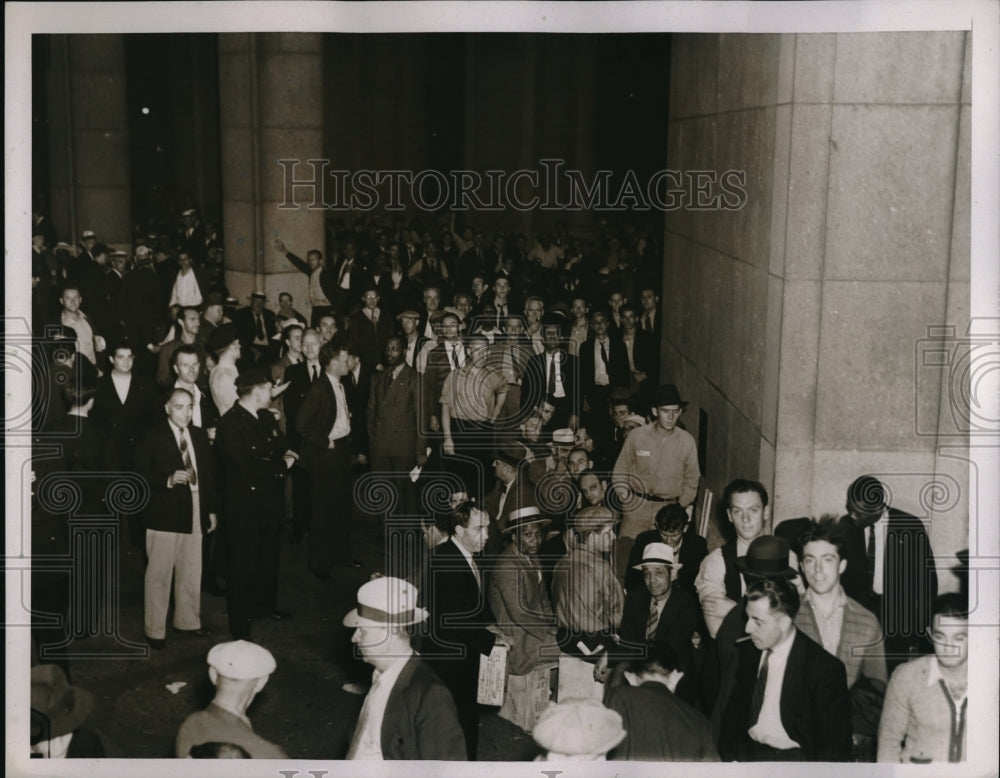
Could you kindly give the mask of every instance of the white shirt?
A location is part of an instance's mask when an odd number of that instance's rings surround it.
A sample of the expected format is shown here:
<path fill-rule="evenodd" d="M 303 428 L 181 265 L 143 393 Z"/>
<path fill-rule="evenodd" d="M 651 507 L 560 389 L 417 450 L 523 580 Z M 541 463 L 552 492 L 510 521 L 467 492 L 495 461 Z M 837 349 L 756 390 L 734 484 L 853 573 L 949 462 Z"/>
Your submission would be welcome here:
<path fill-rule="evenodd" d="M 873 577 L 873 591 L 877 594 L 882 595 L 884 590 L 884 569 L 885 539 L 887 523 L 885 511 L 883 514 L 875 524 L 865 528 L 865 548 L 867 553 L 867 545 L 872 532 L 875 532 L 875 553 Z"/>
<path fill-rule="evenodd" d="M 122 375 L 112 370 L 111 374 L 112 382 L 118 397 L 123 405 L 126 401 L 132 378 L 131 373 Z"/>
<path fill-rule="evenodd" d="M 339 283 L 339 287 L 344 290 L 349 290 L 351 273 L 353 265 L 353 260 L 343 262 L 341 269 L 341 274 Z"/>
<path fill-rule="evenodd" d="M 594 380 L 595 385 L 602 386 L 606 386 L 610 384 L 610 380 L 605 363 L 602 357 L 601 350 L 601 341 L 595 338 L 594 347 L 594 363 L 595 367 Z M 610 339 L 604 340 L 604 348 L 608 358 L 610 361 Z"/>
<path fill-rule="evenodd" d="M 478 587 L 482 590 L 482 582 L 480 572 L 476 563 L 471 553 L 452 535 L 452 541 L 462 554 L 468 563 L 476 579 Z"/>
<path fill-rule="evenodd" d="M 179 272 L 175 281 L 169 303 L 168 305 L 197 306 L 201 304 L 203 299 L 201 293 L 194 270 L 190 269 L 186 273 Z"/>
<path fill-rule="evenodd" d="M 321 306 L 325 307 L 331 304 L 323 291 L 320 279 L 323 270 L 323 266 L 319 266 L 310 274 L 309 281 L 309 294 L 310 302 L 313 307 Z"/>
<path fill-rule="evenodd" d="M 335 421 L 328 437 L 331 443 L 349 435 L 351 431 L 350 424 L 350 416 L 347 404 L 345 391 L 340 380 L 326 372 L 336 397 L 337 407 L 337 413 Z"/>
<path fill-rule="evenodd" d="M 551 371 L 555 370 L 555 388 L 553 394 L 554 398 L 566 398 L 566 393 L 562 378 L 562 372 L 560 368 L 562 360 L 558 351 L 553 353 L 546 353 L 546 372 L 545 376 L 546 384 L 546 392 Z"/>
<path fill-rule="evenodd" d="M 451 370 L 455 370 L 456 358 L 459 367 L 464 366 L 465 362 L 465 357 L 464 350 L 460 341 L 453 343 L 445 341 L 445 348 L 448 353 L 449 366 Z"/>
<path fill-rule="evenodd" d="M 788 656 L 797 631 L 793 628 L 788 636 L 771 648 L 768 660 L 768 673 L 761 710 L 757 721 L 748 731 L 748 735 L 757 742 L 781 750 L 801 747 L 800 744 L 790 738 L 781 723 L 780 700 Z"/>
<path fill-rule="evenodd" d="M 630 371 L 634 372 L 636 370 L 634 360 L 633 350 L 634 342 L 634 333 L 630 336 L 623 332 L 622 338 L 626 348 L 629 363 Z"/>
<path fill-rule="evenodd" d="M 168 423 L 172 430 L 179 450 L 182 437 L 186 439 L 187 445 L 187 452 L 190 458 L 192 468 L 196 475 L 198 471 L 194 448 L 190 435 L 187 429 L 178 427 L 168 419 Z M 188 483 L 192 492 L 198 491 L 198 485 Z"/>
<path fill-rule="evenodd" d="M 381 313 L 380 308 L 370 309 L 372 308 L 365 307 L 363 310 L 366 316 L 373 324 L 377 324 L 379 318 Z"/>
<path fill-rule="evenodd" d="M 415 367 L 416 347 L 417 340 L 415 339 L 411 341 L 409 339 L 406 344 L 405 361 L 406 364 L 411 367 Z"/>
<path fill-rule="evenodd" d="M 381 749 L 381 728 L 389 696 L 405 665 L 412 655 L 412 651 L 396 660 L 385 671 L 373 670 L 372 685 L 366 697 L 358 723 L 346 759 L 351 760 L 380 760 L 384 758 Z"/>
<path fill-rule="evenodd" d="M 64 310 L 61 315 L 61 324 L 73 328 L 77 336 L 76 344 L 78 352 L 87 358 L 91 363 L 96 365 L 96 355 L 93 330 L 86 316 L 78 311 L 75 317 L 71 314 Z"/>

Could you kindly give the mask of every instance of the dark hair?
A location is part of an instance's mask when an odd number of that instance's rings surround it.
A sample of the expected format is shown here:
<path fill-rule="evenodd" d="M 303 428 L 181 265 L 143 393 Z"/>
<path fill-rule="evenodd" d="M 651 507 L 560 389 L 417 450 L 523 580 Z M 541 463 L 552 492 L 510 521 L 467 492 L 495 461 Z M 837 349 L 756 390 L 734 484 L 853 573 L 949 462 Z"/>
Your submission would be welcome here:
<path fill-rule="evenodd" d="M 862 475 L 849 486 L 847 493 L 847 507 L 849 512 L 853 509 L 866 514 L 880 514 L 887 505 L 884 485 L 872 475 Z"/>
<path fill-rule="evenodd" d="M 800 606 L 800 598 L 797 590 L 789 580 L 778 578 L 768 578 L 752 577 L 749 582 L 747 588 L 747 603 L 763 599 L 767 600 L 771 610 L 777 610 L 788 615 L 790 619 L 794 620 Z"/>
<path fill-rule="evenodd" d="M 281 338 L 285 345 L 289 343 L 292 332 L 296 330 L 302 331 L 304 334 L 305 328 L 302 324 L 287 324 L 282 330 Z"/>
<path fill-rule="evenodd" d="M 690 520 L 686 510 L 677 503 L 671 503 L 659 509 L 655 516 L 655 523 L 656 529 L 662 532 L 681 531 L 686 527 Z"/>
<path fill-rule="evenodd" d="M 665 643 L 657 641 L 651 641 L 646 644 L 645 656 L 636 657 L 628 663 L 627 670 L 637 675 L 652 673 L 666 675 L 679 668 L 680 664 L 678 653 L 673 647 Z"/>
<path fill-rule="evenodd" d="M 178 355 L 196 355 L 201 363 L 202 359 L 197 347 L 187 344 L 185 344 L 176 348 L 171 356 L 171 365 L 175 367 L 178 363 Z"/>
<path fill-rule="evenodd" d="M 330 340 L 322 345 L 318 356 L 318 360 L 321 367 L 325 371 L 332 360 L 340 356 L 342 352 L 349 351 L 345 343 L 334 340 Z"/>
<path fill-rule="evenodd" d="M 803 549 L 808 542 L 825 541 L 835 546 L 839 557 L 844 558 L 845 539 L 839 527 L 839 518 L 831 513 L 823 516 L 817 521 L 812 523 L 810 527 L 803 532 L 797 540 L 798 548 Z"/>
<path fill-rule="evenodd" d="M 180 306 L 174 318 L 175 322 L 179 323 L 183 321 L 187 312 L 192 311 L 200 316 L 200 312 L 198 308 L 194 306 Z"/>
<path fill-rule="evenodd" d="M 233 743 L 225 742 L 207 742 L 199 744 L 192 745 L 189 751 L 189 756 L 193 758 L 251 758 L 251 755 L 241 746 Z"/>
<path fill-rule="evenodd" d="M 739 493 L 755 492 L 761 497 L 762 507 L 767 507 L 768 503 L 768 495 L 764 486 L 758 481 L 738 478 L 730 482 L 725 488 L 721 505 L 724 511 L 730 507 L 733 495 Z"/>
<path fill-rule="evenodd" d="M 117 351 L 122 350 L 129 350 L 134 357 L 136 354 L 136 350 L 131 340 L 125 337 L 121 337 L 113 342 L 107 352 L 109 359 L 113 358 Z"/>
<path fill-rule="evenodd" d="M 456 528 L 460 526 L 466 527 L 470 521 L 472 512 L 478 507 L 470 501 L 465 501 L 457 506 L 449 513 L 442 515 L 440 519 L 441 523 L 439 525 L 439 519 L 435 517 L 435 526 L 447 531 L 449 535 L 454 535 Z"/>
<path fill-rule="evenodd" d="M 931 611 L 932 621 L 934 616 L 948 616 L 967 620 L 969 613 L 969 605 L 967 595 L 955 592 L 938 595 L 932 603 Z"/>
<path fill-rule="evenodd" d="M 312 249 L 307 252 L 307 258 L 311 256 L 316 256 L 318 260 L 322 260 L 323 256 L 322 252 L 317 249 Z"/>

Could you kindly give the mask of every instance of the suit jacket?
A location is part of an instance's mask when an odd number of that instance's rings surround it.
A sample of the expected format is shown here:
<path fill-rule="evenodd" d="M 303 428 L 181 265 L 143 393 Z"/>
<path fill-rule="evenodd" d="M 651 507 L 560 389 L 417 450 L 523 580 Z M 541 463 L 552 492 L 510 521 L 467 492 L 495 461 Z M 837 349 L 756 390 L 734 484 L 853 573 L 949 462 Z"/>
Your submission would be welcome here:
<path fill-rule="evenodd" d="M 244 307 L 234 312 L 232 320 L 236 327 L 242 350 L 242 357 L 245 358 L 249 354 L 256 336 L 256 323 L 255 318 L 250 307 Z M 273 347 L 273 337 L 277 332 L 276 317 L 274 312 L 265 308 L 262 313 L 264 328 L 268 343 L 268 348 Z"/>
<path fill-rule="evenodd" d="M 158 408 L 158 395 L 153 385 L 147 378 L 133 374 L 131 378 L 129 389 L 124 403 L 119 399 L 110 371 L 98 380 L 97 390 L 92 415 L 105 426 L 117 451 L 119 461 L 123 467 L 131 466 L 138 436 L 162 416 L 157 414 L 158 409 L 162 415 L 162 408 Z"/>
<path fill-rule="evenodd" d="M 681 567 L 673 578 L 674 586 L 679 586 L 695 592 L 694 582 L 702 562 L 708 553 L 706 540 L 695 532 L 693 527 L 689 527 L 683 537 L 678 558 Z M 627 591 L 644 588 L 642 572 L 633 568 L 641 563 L 643 551 L 648 544 L 663 542 L 658 531 L 654 529 L 638 534 L 630 552 L 625 577 L 625 587 Z"/>
<path fill-rule="evenodd" d="M 484 551 L 487 564 L 503 552 L 507 539 L 503 532 L 507 525 L 509 512 L 515 508 L 534 504 L 535 489 L 528 477 L 526 466 L 522 466 L 506 491 L 502 515 L 499 511 L 500 501 L 500 483 L 499 478 L 483 499 L 482 507 L 489 515 L 490 519 L 488 539 Z"/>
<path fill-rule="evenodd" d="M 424 412 L 427 419 L 434 415 L 440 419 L 441 413 L 440 397 L 444 382 L 452 368 L 449 358 L 449 351 L 443 341 L 439 341 L 428 353 L 422 383 Z"/>
<path fill-rule="evenodd" d="M 223 492 L 227 523 L 276 524 L 284 519 L 283 494 L 283 480 L 287 469 L 282 456 L 288 447 L 275 418 L 268 410 L 261 410 L 256 417 L 237 401 L 222 417 L 218 424 L 215 444 L 225 475 Z"/>
<path fill-rule="evenodd" d="M 289 382 L 289 386 L 281 396 L 286 420 L 286 433 L 290 447 L 296 451 L 300 451 L 301 439 L 295 427 L 296 419 L 306 394 L 313 383 L 306 361 L 286 367 L 284 375 L 285 380 Z M 321 379 L 323 372 L 321 367 L 319 371 Z"/>
<path fill-rule="evenodd" d="M 558 660 L 559 649 L 556 640 L 556 626 L 554 613 L 541 575 L 541 566 L 537 560 L 533 563 L 518 551 L 512 542 L 504 551 L 491 571 L 488 590 L 489 602 L 501 630 L 514 639 L 509 655 L 509 672 L 516 675 L 525 675 L 537 667 Z"/>
<path fill-rule="evenodd" d="M 652 335 L 643 331 L 637 327 L 633 345 L 633 360 L 636 370 L 646 373 L 650 382 L 658 382 L 659 366 L 659 343 L 655 341 Z M 623 332 L 618 337 L 624 347 Z M 627 364 L 627 348 L 626 350 L 626 366 Z"/>
<path fill-rule="evenodd" d="M 335 266 L 333 274 L 334 292 L 334 297 L 327 296 L 333 303 L 337 311 L 341 313 L 350 311 L 353 307 L 360 307 L 360 297 L 364 290 L 372 281 L 371 274 L 365 269 L 364 264 L 359 256 L 355 256 L 350 271 L 347 290 L 342 288 L 339 283 L 340 274 L 346 263 L 346 259 L 341 259 Z"/>
<path fill-rule="evenodd" d="M 366 417 L 368 403 L 374 371 L 372 367 L 362 362 L 359 369 L 357 381 L 352 373 L 348 373 L 342 380 L 351 418 L 352 453 L 368 456 L 369 452 L 369 444 Z"/>
<path fill-rule="evenodd" d="M 580 367 L 580 381 L 582 398 L 588 400 L 592 412 L 600 413 L 603 409 L 596 407 L 596 399 L 592 395 L 595 385 L 595 347 L 596 339 L 592 331 L 578 350 L 578 359 Z M 628 357 L 624 342 L 619 338 L 615 338 L 609 335 L 607 348 L 608 354 L 608 365 L 609 387 L 629 387 L 629 374 Z"/>
<path fill-rule="evenodd" d="M 295 427 L 300 439 L 300 465 L 307 470 L 311 470 L 315 467 L 318 454 L 329 449 L 329 435 L 336 421 L 338 411 L 335 392 L 328 378 L 323 373 L 308 390 L 295 420 Z"/>
<path fill-rule="evenodd" d="M 201 417 L 200 429 L 206 429 L 216 427 L 220 418 L 219 412 L 212 398 L 211 393 L 203 379 L 196 383 L 199 391 L 199 406 Z M 162 415 L 162 410 L 174 388 L 174 383 L 165 391 L 161 392 L 159 400 L 155 405 Z M 192 418 L 191 426 L 196 426 Z"/>
<path fill-rule="evenodd" d="M 918 518 L 890 507 L 888 512 L 884 554 L 883 595 L 880 608 L 869 580 L 867 552 L 864 530 L 856 526 L 849 516 L 842 517 L 838 525 L 845 538 L 844 557 L 848 564 L 841 578 L 841 584 L 846 594 L 875 613 L 883 627 L 890 666 L 894 666 L 893 656 L 905 662 L 910 650 L 928 654 L 932 649 L 925 636 L 929 632 L 931 604 L 937 593 L 937 579 L 933 554 L 924 525 Z"/>
<path fill-rule="evenodd" d="M 608 756 L 610 760 L 666 761 L 719 761 L 713 741 L 709 722 L 701 712 L 677 697 L 664 685 L 655 681 L 644 683 L 639 687 L 626 686 L 608 687 L 605 697 L 605 706 L 621 715 L 627 736 Z"/>
<path fill-rule="evenodd" d="M 369 446 L 373 457 L 414 457 L 423 454 L 426 448 L 426 440 L 423 436 L 420 415 L 420 400 L 419 377 L 414 369 L 404 364 L 401 368 L 398 377 L 389 384 L 390 368 L 374 373 L 367 401 L 366 418 Z"/>
<path fill-rule="evenodd" d="M 381 749 L 385 760 L 422 760 L 463 761 L 468 759 L 464 737 L 451 694 L 431 668 L 419 656 L 413 656 L 406 663 L 389 694 L 381 726 Z"/>
<path fill-rule="evenodd" d="M 691 673 L 694 667 L 691 637 L 700 624 L 700 611 L 696 596 L 686 589 L 673 587 L 663 608 L 654 637 L 654 641 L 666 644 L 675 649 L 686 673 Z M 622 641 L 636 646 L 646 643 L 646 627 L 650 609 L 651 594 L 644 588 L 626 594 L 620 631 Z"/>
<path fill-rule="evenodd" d="M 547 353 L 535 354 L 528 361 L 522 380 L 521 409 L 524 412 L 536 405 L 547 395 Z M 579 375 L 577 358 L 563 351 L 564 356 L 561 367 L 563 385 L 566 395 L 565 400 L 557 400 L 556 405 L 564 403 L 570 415 L 578 416 L 580 412 Z"/>
<path fill-rule="evenodd" d="M 187 484 L 178 484 L 172 487 L 167 486 L 168 479 L 175 471 L 185 469 L 174 433 L 167 420 L 163 420 L 148 430 L 136 446 L 135 469 L 146 481 L 150 490 L 150 500 L 143 514 L 146 529 L 187 534 L 193 531 L 192 491 Z M 209 513 L 216 513 L 217 505 L 214 452 L 203 429 L 188 425 L 188 431 L 194 451 L 198 480 L 200 518 L 203 532 L 209 529 Z"/>
<path fill-rule="evenodd" d="M 363 364 L 372 369 L 380 361 L 383 355 L 386 340 L 394 334 L 394 324 L 389 311 L 382 307 L 377 324 L 373 324 L 364 311 L 360 310 L 351 316 L 348 334 L 350 344 L 357 349 Z"/>
<path fill-rule="evenodd" d="M 422 603 L 430 612 L 430 632 L 421 653 L 429 659 L 446 684 L 469 682 L 469 678 L 478 673 L 479 655 L 489 655 L 494 644 L 494 635 L 485 627 L 496 622 L 487 597 L 487 581 L 483 580 L 482 591 L 477 584 L 472 570 L 453 538 L 434 549 L 431 559 L 429 592 L 421 592 Z"/>
<path fill-rule="evenodd" d="M 852 743 L 851 730 L 851 713 L 844 664 L 797 630 L 787 659 L 780 700 L 781 722 L 789 737 L 801 745 L 805 761 L 844 761 L 850 759 Z M 748 735 L 751 699 L 756 682 L 762 652 L 749 641 L 740 645 L 735 686 L 723 713 L 719 740 L 721 757 L 725 760 L 745 760 L 752 752 L 752 742 Z"/>

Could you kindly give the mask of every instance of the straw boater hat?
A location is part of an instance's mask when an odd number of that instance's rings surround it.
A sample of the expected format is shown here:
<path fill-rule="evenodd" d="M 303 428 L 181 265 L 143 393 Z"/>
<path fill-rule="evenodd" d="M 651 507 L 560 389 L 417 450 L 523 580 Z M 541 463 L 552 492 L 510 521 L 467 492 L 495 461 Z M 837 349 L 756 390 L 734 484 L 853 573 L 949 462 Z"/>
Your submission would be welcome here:
<path fill-rule="evenodd" d="M 620 743 L 626 736 L 622 718 L 618 713 L 605 707 L 597 699 L 567 699 L 551 706 L 544 711 L 535 726 L 532 734 L 537 743 L 551 753 L 577 756 L 605 754 Z"/>
<path fill-rule="evenodd" d="M 428 611 L 417 606 L 418 594 L 416 587 L 404 580 L 392 577 L 380 577 L 361 586 L 357 594 L 358 603 L 356 608 L 350 611 L 343 619 L 343 624 L 348 627 L 385 626 L 404 626 L 420 623 L 428 618 Z"/>
<path fill-rule="evenodd" d="M 506 535 L 527 526 L 539 524 L 543 527 L 550 523 L 550 519 L 543 516 L 537 506 L 525 506 L 514 510 L 509 513 L 508 519 L 506 527 L 502 530 Z"/>
<path fill-rule="evenodd" d="M 641 563 L 632 567 L 641 571 L 644 566 L 656 564 L 669 566 L 675 572 L 683 565 L 676 561 L 673 548 L 663 543 L 656 542 L 648 544 L 644 549 Z"/>

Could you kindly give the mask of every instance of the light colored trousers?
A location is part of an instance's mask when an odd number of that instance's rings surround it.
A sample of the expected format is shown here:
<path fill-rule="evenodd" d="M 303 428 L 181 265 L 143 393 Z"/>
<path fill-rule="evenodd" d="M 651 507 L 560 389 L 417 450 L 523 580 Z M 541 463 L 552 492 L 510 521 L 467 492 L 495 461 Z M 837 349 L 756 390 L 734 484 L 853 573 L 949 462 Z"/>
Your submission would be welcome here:
<path fill-rule="evenodd" d="M 182 630 L 195 630 L 201 628 L 200 611 L 202 556 L 202 533 L 197 501 L 195 501 L 192 533 L 181 533 L 146 530 L 146 548 L 148 559 L 144 580 L 144 620 L 146 637 L 162 640 L 165 636 L 170 594 L 171 579 L 173 580 L 174 602 L 173 627 Z"/>

